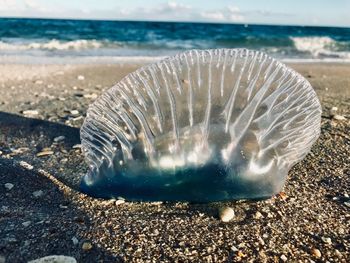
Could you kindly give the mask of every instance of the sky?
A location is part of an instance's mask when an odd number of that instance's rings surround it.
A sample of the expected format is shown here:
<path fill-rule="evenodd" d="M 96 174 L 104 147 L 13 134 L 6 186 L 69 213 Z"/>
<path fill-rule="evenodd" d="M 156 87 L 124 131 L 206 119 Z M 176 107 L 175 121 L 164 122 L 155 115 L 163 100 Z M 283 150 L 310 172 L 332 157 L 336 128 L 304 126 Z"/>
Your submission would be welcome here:
<path fill-rule="evenodd" d="M 205 22 L 260 24 L 303 25 L 328 26 L 335 26 L 350 27 L 350 0 L 236 0 L 232 1 L 226 0 L 216 0 L 212 1 L 198 0 L 173 0 L 169 1 L 163 0 L 0 0 L 0 17 L 30 17 L 53 18 L 95 19 L 118 20 L 174 21 Z"/>

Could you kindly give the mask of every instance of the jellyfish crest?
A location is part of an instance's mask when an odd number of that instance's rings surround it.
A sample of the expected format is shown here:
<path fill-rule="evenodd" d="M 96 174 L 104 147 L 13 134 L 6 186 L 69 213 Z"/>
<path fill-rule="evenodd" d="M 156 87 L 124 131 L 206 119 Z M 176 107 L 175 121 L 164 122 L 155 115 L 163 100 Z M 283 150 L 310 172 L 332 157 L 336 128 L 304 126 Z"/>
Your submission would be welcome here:
<path fill-rule="evenodd" d="M 290 68 L 261 52 L 244 49 L 217 49 L 213 50 L 191 50 L 143 67 L 128 75 L 116 85 L 104 93 L 89 107 L 87 116 L 81 129 L 81 139 L 86 160 L 91 170 L 82 181 L 82 190 L 94 196 L 105 197 L 123 196 L 132 200 L 183 200 L 208 201 L 247 198 L 261 198 L 270 196 L 279 191 L 283 185 L 289 169 L 307 154 L 320 133 L 321 108 L 318 98 L 307 80 Z"/>

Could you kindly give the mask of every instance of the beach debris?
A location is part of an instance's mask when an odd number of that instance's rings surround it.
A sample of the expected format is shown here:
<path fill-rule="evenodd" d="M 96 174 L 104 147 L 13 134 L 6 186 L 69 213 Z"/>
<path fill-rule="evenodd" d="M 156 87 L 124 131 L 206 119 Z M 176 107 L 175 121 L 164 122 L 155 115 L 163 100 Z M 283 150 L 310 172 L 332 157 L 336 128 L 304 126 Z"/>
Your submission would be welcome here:
<path fill-rule="evenodd" d="M 11 190 L 14 186 L 14 184 L 10 183 L 5 183 L 4 186 L 7 190 Z"/>
<path fill-rule="evenodd" d="M 117 205 L 117 206 L 125 203 L 125 200 L 119 199 L 115 201 L 115 205 Z"/>
<path fill-rule="evenodd" d="M 24 161 L 20 161 L 19 163 L 21 167 L 22 167 L 28 170 L 32 170 L 34 167 L 28 163 Z"/>
<path fill-rule="evenodd" d="M 86 241 L 86 242 L 83 243 L 82 248 L 82 249 L 86 251 L 91 250 L 93 246 L 92 246 L 91 242 Z"/>
<path fill-rule="evenodd" d="M 39 111 L 37 110 L 24 110 L 22 113 L 25 115 L 30 116 L 34 116 L 39 114 Z"/>
<path fill-rule="evenodd" d="M 283 200 L 285 200 L 289 197 L 288 196 L 285 192 L 281 192 L 277 195 Z"/>
<path fill-rule="evenodd" d="M 77 238 L 78 237 L 73 236 L 75 237 L 71 237 L 73 238 L 71 239 L 73 243 L 73 245 L 78 245 L 79 241 Z"/>
<path fill-rule="evenodd" d="M 82 145 L 80 144 L 76 144 L 71 147 L 74 149 L 81 149 Z"/>
<path fill-rule="evenodd" d="M 288 259 L 283 253 L 280 257 L 280 258 L 283 262 L 287 262 Z"/>
<path fill-rule="evenodd" d="M 332 242 L 331 238 L 327 237 L 323 237 L 321 238 L 324 243 L 328 244 L 332 244 Z"/>
<path fill-rule="evenodd" d="M 92 93 L 88 94 L 84 94 L 83 97 L 86 98 L 91 99 L 95 99 L 99 96 L 95 93 Z"/>
<path fill-rule="evenodd" d="M 29 261 L 28 263 L 77 263 L 76 259 L 73 257 L 61 255 L 49 255 L 51 256 L 47 256 L 33 260 Z"/>
<path fill-rule="evenodd" d="M 232 220 L 234 218 L 235 214 L 233 209 L 229 207 L 220 207 L 219 210 L 219 217 L 222 222 L 228 222 Z"/>
<path fill-rule="evenodd" d="M 55 140 L 53 141 L 57 143 L 65 140 L 65 136 L 60 136 L 56 137 L 52 140 Z"/>
<path fill-rule="evenodd" d="M 342 121 L 346 120 L 346 117 L 341 115 L 336 114 L 336 115 L 333 116 L 333 119 L 340 121 Z"/>
<path fill-rule="evenodd" d="M 77 110 L 72 110 L 71 109 L 70 114 L 74 116 L 79 115 L 79 111 Z"/>
<path fill-rule="evenodd" d="M 315 256 L 317 258 L 321 258 L 322 255 L 320 250 L 316 248 L 313 248 L 311 251 L 313 256 Z"/>
<path fill-rule="evenodd" d="M 147 66 L 126 76 L 112 88 L 103 93 L 90 107 L 80 133 L 86 161 L 90 169 L 83 179 L 80 185 L 83 192 L 90 195 L 109 198 L 125 190 L 133 200 L 162 200 L 209 201 L 257 198 L 281 191 L 290 168 L 305 157 L 320 134 L 321 106 L 316 94 L 308 82 L 292 69 L 261 52 L 244 49 L 213 49 L 209 50 L 191 50 Z M 194 184 L 196 191 L 191 191 L 185 186 Z M 284 192 L 279 195 L 283 200 L 288 197 Z M 183 170 L 192 171 L 185 175 Z M 226 180 L 234 176 L 235 180 Z M 263 186 L 256 188 L 257 183 Z"/>
<path fill-rule="evenodd" d="M 28 227 L 31 223 L 31 221 L 26 221 L 21 224 L 25 227 Z"/>
<path fill-rule="evenodd" d="M 45 193 L 41 190 L 37 190 L 39 191 L 35 191 L 31 194 L 36 198 L 40 197 Z"/>
<path fill-rule="evenodd" d="M 330 115 L 333 116 L 337 114 L 338 108 L 334 106 L 335 107 L 332 107 L 330 111 Z"/>
<path fill-rule="evenodd" d="M 35 155 L 38 157 L 42 157 L 54 154 L 54 152 L 49 148 L 45 148 L 43 149 L 41 149 L 43 150 Z"/>
<path fill-rule="evenodd" d="M 85 77 L 82 75 L 78 75 L 77 78 L 79 80 L 85 80 Z"/>

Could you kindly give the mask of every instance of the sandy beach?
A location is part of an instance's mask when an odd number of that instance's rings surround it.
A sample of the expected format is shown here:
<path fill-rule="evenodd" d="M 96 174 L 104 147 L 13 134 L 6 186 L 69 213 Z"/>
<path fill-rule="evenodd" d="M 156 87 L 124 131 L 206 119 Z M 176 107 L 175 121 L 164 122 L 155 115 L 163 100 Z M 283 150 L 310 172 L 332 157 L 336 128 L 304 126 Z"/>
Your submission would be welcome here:
<path fill-rule="evenodd" d="M 0 64 L 0 262 L 23 262 L 50 255 L 61 255 L 72 256 L 79 262 L 350 262 L 350 63 L 312 63 L 288 64 L 309 80 L 319 97 L 323 108 L 321 136 L 305 159 L 293 167 L 289 174 L 284 190 L 278 195 L 263 201 L 242 201 L 204 204 L 180 203 L 141 203 L 94 199 L 78 192 L 79 180 L 87 170 L 80 148 L 79 129 L 83 122 L 88 106 L 105 90 L 117 83 L 122 77 L 138 68 L 141 64 L 114 64 L 40 65 Z M 218 219 L 217 212 L 220 206 L 231 206 L 236 213 L 232 222 L 224 223 Z"/>

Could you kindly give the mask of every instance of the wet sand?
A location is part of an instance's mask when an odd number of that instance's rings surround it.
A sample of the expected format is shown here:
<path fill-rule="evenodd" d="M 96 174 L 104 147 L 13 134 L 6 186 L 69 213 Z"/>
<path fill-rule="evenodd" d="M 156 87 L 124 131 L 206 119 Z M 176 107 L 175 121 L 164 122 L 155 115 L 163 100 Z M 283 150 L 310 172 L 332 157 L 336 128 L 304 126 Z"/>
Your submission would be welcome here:
<path fill-rule="evenodd" d="M 180 203 L 123 203 L 90 198 L 76 191 L 80 179 L 87 169 L 79 147 L 79 128 L 83 121 L 88 105 L 100 94 L 127 74 L 140 66 L 136 64 L 94 65 L 0 65 L 0 263 L 3 257 L 7 262 L 24 262 L 44 256 L 58 254 L 75 257 L 78 262 L 156 262 L 162 261 L 215 262 L 298 262 L 350 262 L 350 252 L 350 64 L 308 63 L 290 65 L 309 80 L 320 98 L 323 111 L 321 136 L 306 158 L 290 171 L 287 183 L 282 193 L 268 200 L 254 202 L 248 201 L 202 204 Z M 237 214 L 231 222 L 223 223 L 216 217 L 219 206 L 231 206 Z M 338 121 L 329 114 L 332 107 L 338 107 L 337 114 L 346 118 Z"/>

